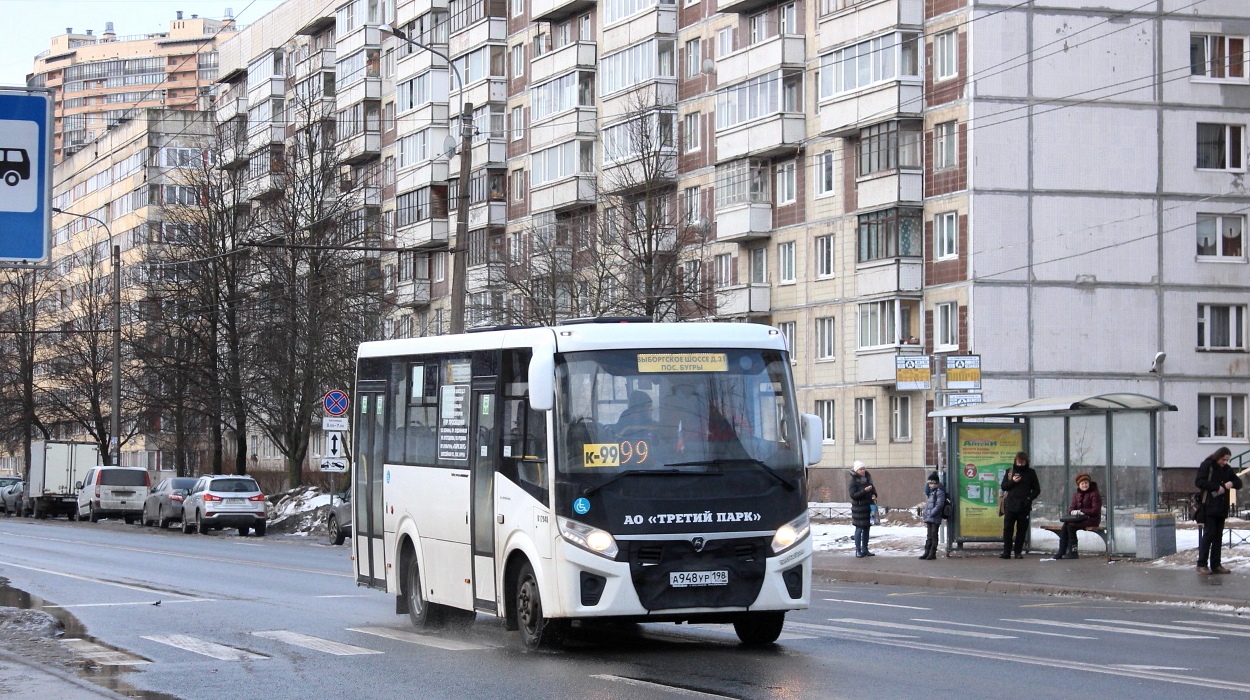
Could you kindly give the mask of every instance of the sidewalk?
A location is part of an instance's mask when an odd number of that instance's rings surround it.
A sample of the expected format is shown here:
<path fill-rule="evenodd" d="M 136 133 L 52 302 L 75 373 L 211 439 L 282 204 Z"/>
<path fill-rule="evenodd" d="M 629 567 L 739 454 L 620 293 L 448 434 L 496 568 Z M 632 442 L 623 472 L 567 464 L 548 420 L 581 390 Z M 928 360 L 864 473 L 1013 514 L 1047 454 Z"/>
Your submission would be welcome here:
<path fill-rule="evenodd" d="M 1093 554 L 1075 560 L 1043 561 L 1054 554 L 1029 554 L 1022 560 L 999 559 L 1000 548 L 952 550 L 949 557 L 940 549 L 937 560 L 921 562 L 913 552 L 881 552 L 876 557 L 856 558 L 851 552 L 819 551 L 814 555 L 813 572 L 815 578 L 849 582 L 1021 594 L 1099 597 L 1135 602 L 1156 602 L 1223 605 L 1250 609 L 1250 574 L 1241 568 L 1228 575 L 1199 575 L 1194 568 L 1164 567 L 1145 562 Z"/>
<path fill-rule="evenodd" d="M 42 665 L 6 651 L 0 649 L 0 696 L 18 698 L 37 698 L 61 700 L 125 700 L 124 696 L 52 668 L 47 665 Z"/>

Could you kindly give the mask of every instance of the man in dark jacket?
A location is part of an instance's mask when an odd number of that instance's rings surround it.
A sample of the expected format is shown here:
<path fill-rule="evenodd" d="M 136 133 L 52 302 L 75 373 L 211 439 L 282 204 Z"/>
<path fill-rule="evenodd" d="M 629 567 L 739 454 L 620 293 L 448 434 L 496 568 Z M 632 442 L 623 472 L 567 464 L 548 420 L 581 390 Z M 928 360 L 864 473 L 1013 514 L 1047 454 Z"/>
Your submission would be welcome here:
<path fill-rule="evenodd" d="M 1005 475 L 999 487 L 1006 493 L 1003 497 L 1004 525 L 1003 543 L 1004 548 L 1000 558 L 1011 559 L 1013 551 L 1016 559 L 1023 559 L 1023 545 L 1029 529 L 1029 519 L 1033 502 L 1040 494 L 1040 484 L 1035 471 L 1030 467 L 1028 454 L 1022 451 L 1016 454 L 1013 466 Z"/>
<path fill-rule="evenodd" d="M 1231 571 L 1221 565 L 1221 542 L 1224 525 L 1230 509 L 1230 490 L 1242 488 L 1242 481 L 1228 464 L 1232 452 L 1226 447 L 1221 447 L 1201 463 L 1196 476 L 1195 484 L 1204 496 L 1202 508 L 1203 513 L 1197 570 L 1201 574 L 1227 574 Z"/>

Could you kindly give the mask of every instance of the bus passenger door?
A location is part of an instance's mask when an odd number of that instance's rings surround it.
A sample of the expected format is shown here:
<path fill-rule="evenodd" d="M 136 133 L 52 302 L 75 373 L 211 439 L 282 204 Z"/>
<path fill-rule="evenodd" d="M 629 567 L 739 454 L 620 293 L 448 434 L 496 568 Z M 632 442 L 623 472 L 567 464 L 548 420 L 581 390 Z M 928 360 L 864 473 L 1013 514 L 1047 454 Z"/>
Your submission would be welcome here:
<path fill-rule="evenodd" d="M 359 381 L 356 396 L 355 446 L 353 470 L 354 478 L 352 539 L 357 583 L 385 590 L 386 584 L 386 569 L 384 540 L 383 479 L 384 420 L 383 415 L 385 382 Z"/>
<path fill-rule="evenodd" d="M 497 417 L 499 410 L 498 398 L 494 388 L 494 377 L 487 388 L 473 390 L 471 429 L 472 440 L 470 449 L 472 490 L 471 510 L 474 593 L 474 608 L 482 612 L 497 613 L 495 576 L 495 491 L 494 484 L 498 444 Z"/>

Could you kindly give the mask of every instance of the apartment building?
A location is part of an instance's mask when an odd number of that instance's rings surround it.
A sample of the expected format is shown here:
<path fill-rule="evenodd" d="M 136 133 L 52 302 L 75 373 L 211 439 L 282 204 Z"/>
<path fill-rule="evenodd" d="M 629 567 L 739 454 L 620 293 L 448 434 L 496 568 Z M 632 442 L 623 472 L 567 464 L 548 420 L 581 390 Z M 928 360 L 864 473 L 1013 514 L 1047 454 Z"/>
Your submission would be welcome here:
<path fill-rule="evenodd" d="M 180 10 L 165 32 L 135 35 L 117 35 L 110 21 L 101 35 L 95 35 L 93 30 L 75 34 L 72 27 L 51 39 L 49 49 L 36 56 L 33 72 L 27 77 L 27 86 L 51 88 L 54 102 L 53 153 L 56 162 L 80 150 L 125 119 L 133 118 L 138 111 L 152 108 L 169 109 L 199 109 L 200 99 L 217 80 L 217 43 L 237 30 L 233 19 L 209 20 L 193 15 L 186 20 Z"/>
<path fill-rule="evenodd" d="M 605 222 L 603 209 L 658 210 L 672 246 L 687 277 L 708 286 L 708 305 L 682 305 L 674 315 L 687 320 L 746 320 L 774 324 L 789 338 L 802 409 L 822 416 L 826 435 L 824 461 L 811 472 L 814 499 L 844 499 L 845 466 L 860 459 L 871 465 L 887 506 L 919 502 L 924 472 L 942 463 L 940 431 L 926 413 L 944 400 L 940 392 L 896 390 L 897 358 L 979 355 L 984 401 L 1124 391 L 1160 396 L 1180 409 L 1163 417 L 1157 445 L 1164 467 L 1192 467 L 1217 444 L 1246 445 L 1246 306 L 1250 277 L 1245 250 L 1245 127 L 1250 100 L 1246 55 L 1250 11 L 1234 0 L 1143 8 L 1128 0 L 993 5 L 967 0 L 354 0 L 328 5 L 292 0 L 222 45 L 217 121 L 236 124 L 248 140 L 225 161 L 267 177 L 265 149 L 280 148 L 293 103 L 316 110 L 334 125 L 344 190 L 363 191 L 360 219 L 379 236 L 382 275 L 393 306 L 385 333 L 395 336 L 436 334 L 448 330 L 453 250 L 467 255 L 468 326 L 508 321 L 517 307 L 513 270 Z M 459 112 L 471 103 L 474 119 L 466 242 L 456 241 Z M 553 304 L 565 316 L 593 309 L 575 288 Z M 641 140 L 651 137 L 656 166 L 640 178 Z M 432 52 L 389 36 L 380 26 L 391 25 Z M 551 257 L 588 275 L 583 256 Z M 1090 468 L 1107 465 L 1107 456 L 1092 455 Z"/>

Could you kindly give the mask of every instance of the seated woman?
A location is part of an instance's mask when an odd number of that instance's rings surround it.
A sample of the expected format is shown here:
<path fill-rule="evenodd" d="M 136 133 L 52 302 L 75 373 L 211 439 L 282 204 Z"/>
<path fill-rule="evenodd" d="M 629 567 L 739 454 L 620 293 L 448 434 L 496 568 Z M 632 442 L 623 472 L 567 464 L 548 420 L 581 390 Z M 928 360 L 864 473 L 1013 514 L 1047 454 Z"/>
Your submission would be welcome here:
<path fill-rule="evenodd" d="M 1074 493 L 1070 504 L 1069 513 L 1071 517 L 1085 516 L 1078 519 L 1064 522 L 1061 529 L 1059 547 L 1056 559 L 1077 559 L 1076 544 L 1077 531 L 1099 526 L 1101 520 L 1102 500 L 1097 486 L 1088 473 L 1080 473 L 1075 479 L 1077 489 Z"/>

